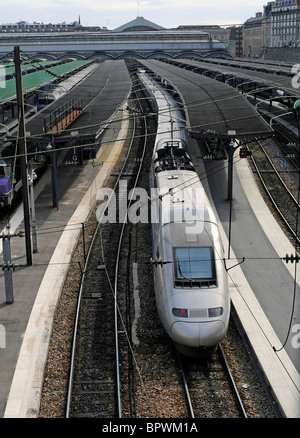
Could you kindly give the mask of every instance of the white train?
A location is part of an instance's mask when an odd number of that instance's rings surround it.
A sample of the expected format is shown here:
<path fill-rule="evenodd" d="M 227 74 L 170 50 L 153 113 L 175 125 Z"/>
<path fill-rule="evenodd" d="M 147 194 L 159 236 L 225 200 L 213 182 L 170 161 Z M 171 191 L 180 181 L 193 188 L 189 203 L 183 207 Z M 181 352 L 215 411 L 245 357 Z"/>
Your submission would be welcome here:
<path fill-rule="evenodd" d="M 169 93 L 144 72 L 140 72 L 140 76 L 148 90 L 155 99 L 158 115 L 158 128 L 153 155 L 150 176 L 150 185 L 152 194 L 151 207 L 152 231 L 152 260 L 154 272 L 154 281 L 157 309 L 161 322 L 180 353 L 190 356 L 201 356 L 213 353 L 227 332 L 230 313 L 230 302 L 227 275 L 223 260 L 224 252 L 215 215 L 187 151 L 187 138 L 184 115 Z"/>

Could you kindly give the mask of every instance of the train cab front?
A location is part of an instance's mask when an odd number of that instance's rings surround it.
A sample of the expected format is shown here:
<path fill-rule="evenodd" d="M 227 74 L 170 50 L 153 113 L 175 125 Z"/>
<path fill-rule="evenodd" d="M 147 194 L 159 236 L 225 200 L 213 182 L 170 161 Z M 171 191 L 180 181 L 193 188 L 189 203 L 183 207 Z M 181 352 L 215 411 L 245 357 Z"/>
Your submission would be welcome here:
<path fill-rule="evenodd" d="M 160 275 L 163 280 L 161 284 L 161 294 L 157 293 L 157 298 L 160 308 L 160 316 L 167 331 L 179 351 L 191 352 L 193 356 L 215 348 L 224 337 L 227 331 L 230 311 L 230 303 L 227 274 L 222 259 L 223 251 L 217 226 L 214 222 L 204 221 L 201 233 L 197 223 L 190 229 L 186 223 L 171 223 L 164 227 L 163 242 L 164 250 L 162 254 L 163 260 L 172 261 L 160 267 Z M 192 233 L 193 228 L 198 232 Z"/>
<path fill-rule="evenodd" d="M 219 343 L 225 336 L 227 329 L 223 321 L 221 320 L 214 320 L 216 321 L 190 322 L 185 322 L 175 321 L 172 327 L 171 337 L 178 351 L 184 355 L 194 357 L 202 357 L 214 353 Z"/>

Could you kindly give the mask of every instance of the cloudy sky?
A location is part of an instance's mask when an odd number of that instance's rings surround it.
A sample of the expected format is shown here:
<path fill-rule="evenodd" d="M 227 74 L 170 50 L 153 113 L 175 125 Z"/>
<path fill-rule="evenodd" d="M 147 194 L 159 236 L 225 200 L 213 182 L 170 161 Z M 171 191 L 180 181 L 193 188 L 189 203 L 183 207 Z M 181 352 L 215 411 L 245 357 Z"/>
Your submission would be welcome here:
<path fill-rule="evenodd" d="M 22 20 L 31 22 L 35 21 L 47 23 L 70 22 L 77 20 L 80 15 L 82 25 L 95 25 L 104 26 L 113 29 L 134 19 L 139 15 L 166 28 L 175 27 L 182 24 L 239 24 L 263 10 L 263 6 L 268 1 L 258 0 L 213 0 L 151 0 L 147 1 L 127 0 L 22 0 L 0 0 L 0 23 L 16 22 Z"/>

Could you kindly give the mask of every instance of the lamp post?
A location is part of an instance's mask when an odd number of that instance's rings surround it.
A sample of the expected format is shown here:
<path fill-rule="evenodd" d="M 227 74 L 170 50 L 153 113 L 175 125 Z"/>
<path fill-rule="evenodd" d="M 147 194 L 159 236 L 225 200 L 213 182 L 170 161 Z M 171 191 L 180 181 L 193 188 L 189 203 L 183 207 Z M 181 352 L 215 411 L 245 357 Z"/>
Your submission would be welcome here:
<path fill-rule="evenodd" d="M 33 253 L 37 253 L 38 252 L 37 241 L 37 234 L 36 219 L 35 208 L 34 189 L 33 187 L 34 181 L 37 177 L 37 176 L 32 165 L 33 164 L 29 164 L 29 179 L 28 177 L 29 183 L 30 198 L 31 210 L 31 221 L 32 237 L 32 241 Z"/>
<path fill-rule="evenodd" d="M 233 185 L 233 160 L 234 154 L 236 150 L 239 146 L 234 146 L 234 140 L 233 140 L 236 134 L 236 130 L 229 130 L 227 134 L 231 138 L 230 142 L 225 145 L 225 149 L 228 155 L 228 180 L 227 195 L 227 199 L 230 203 L 229 212 L 229 227 L 228 234 L 229 232 L 228 241 L 228 259 L 230 259 L 231 236 L 232 214 L 232 207 Z"/>
<path fill-rule="evenodd" d="M 232 138 L 229 143 L 225 145 L 225 149 L 228 155 L 228 187 L 227 200 L 232 201 L 233 183 L 233 159 L 234 153 L 239 146 L 234 147 L 234 141 L 233 139 L 236 134 L 236 131 L 232 130 L 228 130 L 228 135 Z"/>

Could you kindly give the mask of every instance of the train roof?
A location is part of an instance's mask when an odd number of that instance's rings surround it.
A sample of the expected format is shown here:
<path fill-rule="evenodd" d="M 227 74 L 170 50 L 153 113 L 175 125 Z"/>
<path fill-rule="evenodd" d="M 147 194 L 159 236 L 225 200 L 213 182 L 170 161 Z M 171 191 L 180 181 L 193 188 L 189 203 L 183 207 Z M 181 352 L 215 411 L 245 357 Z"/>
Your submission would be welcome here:
<path fill-rule="evenodd" d="M 203 187 L 196 172 L 187 170 L 169 170 L 156 174 L 156 185 L 159 192 L 159 200 L 160 222 L 161 226 L 170 223 L 177 223 L 193 221 L 201 223 L 208 222 L 217 223 L 215 216 Z"/>

